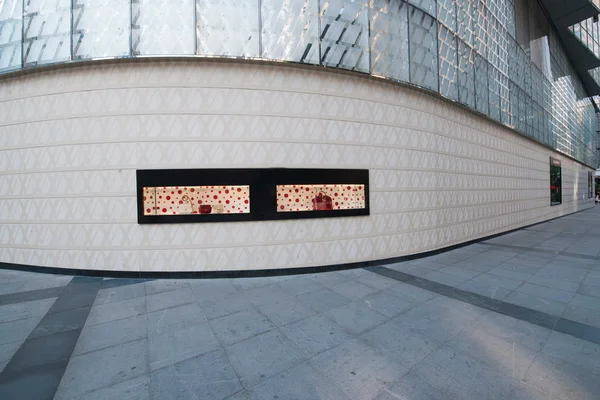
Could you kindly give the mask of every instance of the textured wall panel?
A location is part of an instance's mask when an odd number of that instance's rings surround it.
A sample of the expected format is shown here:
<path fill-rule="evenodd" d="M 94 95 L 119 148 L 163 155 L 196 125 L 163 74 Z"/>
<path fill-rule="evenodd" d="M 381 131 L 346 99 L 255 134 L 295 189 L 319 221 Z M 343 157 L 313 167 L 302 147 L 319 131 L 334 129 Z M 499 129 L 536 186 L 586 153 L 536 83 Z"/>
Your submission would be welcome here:
<path fill-rule="evenodd" d="M 115 270 L 179 271 L 295 267 L 341 263 L 417 253 L 451 245 L 541 221 L 593 206 L 587 195 L 587 168 L 500 126 L 445 101 L 406 88 L 361 77 L 289 67 L 234 63 L 148 63 L 80 67 L 23 76 L 3 81 L 0 96 L 0 230 L 0 261 L 62 267 Z M 371 215 L 367 217 L 210 224 L 137 225 L 135 168 L 312 167 L 320 165 L 333 168 L 369 168 Z M 563 205 L 549 207 L 549 155 L 563 160 Z"/>

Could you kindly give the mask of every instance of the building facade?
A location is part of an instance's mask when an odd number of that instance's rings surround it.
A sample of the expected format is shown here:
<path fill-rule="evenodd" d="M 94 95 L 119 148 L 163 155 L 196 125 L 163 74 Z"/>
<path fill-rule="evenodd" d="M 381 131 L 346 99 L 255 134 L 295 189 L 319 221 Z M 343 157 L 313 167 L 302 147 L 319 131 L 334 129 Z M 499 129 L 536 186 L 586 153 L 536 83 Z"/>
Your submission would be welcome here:
<path fill-rule="evenodd" d="M 593 207 L 593 171 L 598 168 L 594 68 L 592 64 L 580 65 L 570 52 L 575 50 L 594 58 L 594 43 L 582 39 L 580 26 L 599 12 L 592 2 L 558 10 L 535 0 L 168 0 L 6 0 L 0 4 L 0 263 L 62 268 L 129 271 L 200 271 L 266 269 L 333 265 L 416 254 L 451 246 Z"/>

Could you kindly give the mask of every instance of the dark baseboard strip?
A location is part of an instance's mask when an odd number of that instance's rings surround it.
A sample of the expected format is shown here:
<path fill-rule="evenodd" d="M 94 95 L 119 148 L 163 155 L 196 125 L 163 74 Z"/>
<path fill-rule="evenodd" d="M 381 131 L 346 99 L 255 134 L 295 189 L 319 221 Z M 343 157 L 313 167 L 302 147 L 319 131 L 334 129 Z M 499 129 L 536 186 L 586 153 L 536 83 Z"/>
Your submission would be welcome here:
<path fill-rule="evenodd" d="M 474 293 L 398 271 L 383 267 L 372 267 L 367 270 L 383 276 L 426 290 L 454 299 L 496 312 L 546 328 L 560 332 L 593 343 L 600 344 L 600 328 L 594 327 L 570 320 L 500 300 Z"/>
<path fill-rule="evenodd" d="M 93 270 L 66 268 L 40 266 L 0 262 L 0 269 L 15 270 L 42 273 L 66 275 L 98 277 L 151 279 L 220 279 L 266 277 L 318 273 L 360 268 L 366 268 L 400 262 L 404 262 L 436 255 L 478 243 L 548 222 L 570 215 L 576 214 L 588 210 L 588 208 L 536 223 L 527 225 L 517 228 L 450 246 L 426 252 L 390 258 L 349 263 L 336 264 L 321 266 L 268 269 L 238 270 L 224 271 L 156 271 L 152 272 L 140 271 L 123 271 Z"/>

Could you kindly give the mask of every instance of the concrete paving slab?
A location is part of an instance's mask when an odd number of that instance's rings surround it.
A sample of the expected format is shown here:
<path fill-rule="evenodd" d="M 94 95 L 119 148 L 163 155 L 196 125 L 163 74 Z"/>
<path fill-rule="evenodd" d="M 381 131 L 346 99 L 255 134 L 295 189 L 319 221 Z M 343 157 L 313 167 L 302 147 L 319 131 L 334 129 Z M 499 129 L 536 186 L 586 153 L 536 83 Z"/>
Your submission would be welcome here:
<path fill-rule="evenodd" d="M 210 325 L 217 338 L 222 345 L 227 346 L 247 339 L 266 332 L 275 328 L 270 322 L 266 316 L 254 309 L 250 309 L 209 321 Z"/>
<path fill-rule="evenodd" d="M 321 372 L 353 399 L 372 400 L 383 390 L 399 379 L 407 370 L 403 366 L 367 345 L 362 340 L 354 339 L 314 357 L 310 360 L 310 364 Z"/>
<path fill-rule="evenodd" d="M 244 341 L 225 347 L 230 361 L 245 387 L 249 388 L 263 380 L 280 373 L 306 359 L 303 353 L 285 336 L 276 330 L 272 330 Z"/>

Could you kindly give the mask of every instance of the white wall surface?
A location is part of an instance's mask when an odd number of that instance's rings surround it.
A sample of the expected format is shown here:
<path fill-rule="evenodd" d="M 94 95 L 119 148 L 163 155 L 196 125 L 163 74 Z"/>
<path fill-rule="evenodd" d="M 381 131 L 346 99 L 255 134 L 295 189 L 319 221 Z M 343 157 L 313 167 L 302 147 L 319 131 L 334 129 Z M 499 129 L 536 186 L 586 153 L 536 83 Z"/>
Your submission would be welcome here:
<path fill-rule="evenodd" d="M 0 262 L 87 269 L 167 271 L 259 269 L 323 265 L 392 257 L 437 249 L 581 210 L 594 205 L 587 197 L 587 172 L 591 170 L 511 131 L 441 99 L 400 86 L 364 77 L 322 70 L 247 63 L 173 61 L 80 66 L 0 80 Z M 288 221 L 157 225 L 137 225 L 135 169 L 149 168 L 219 168 L 223 167 L 313 167 L 370 169 L 372 216 Z M 549 155 L 563 160 L 563 205 L 549 207 Z"/>

